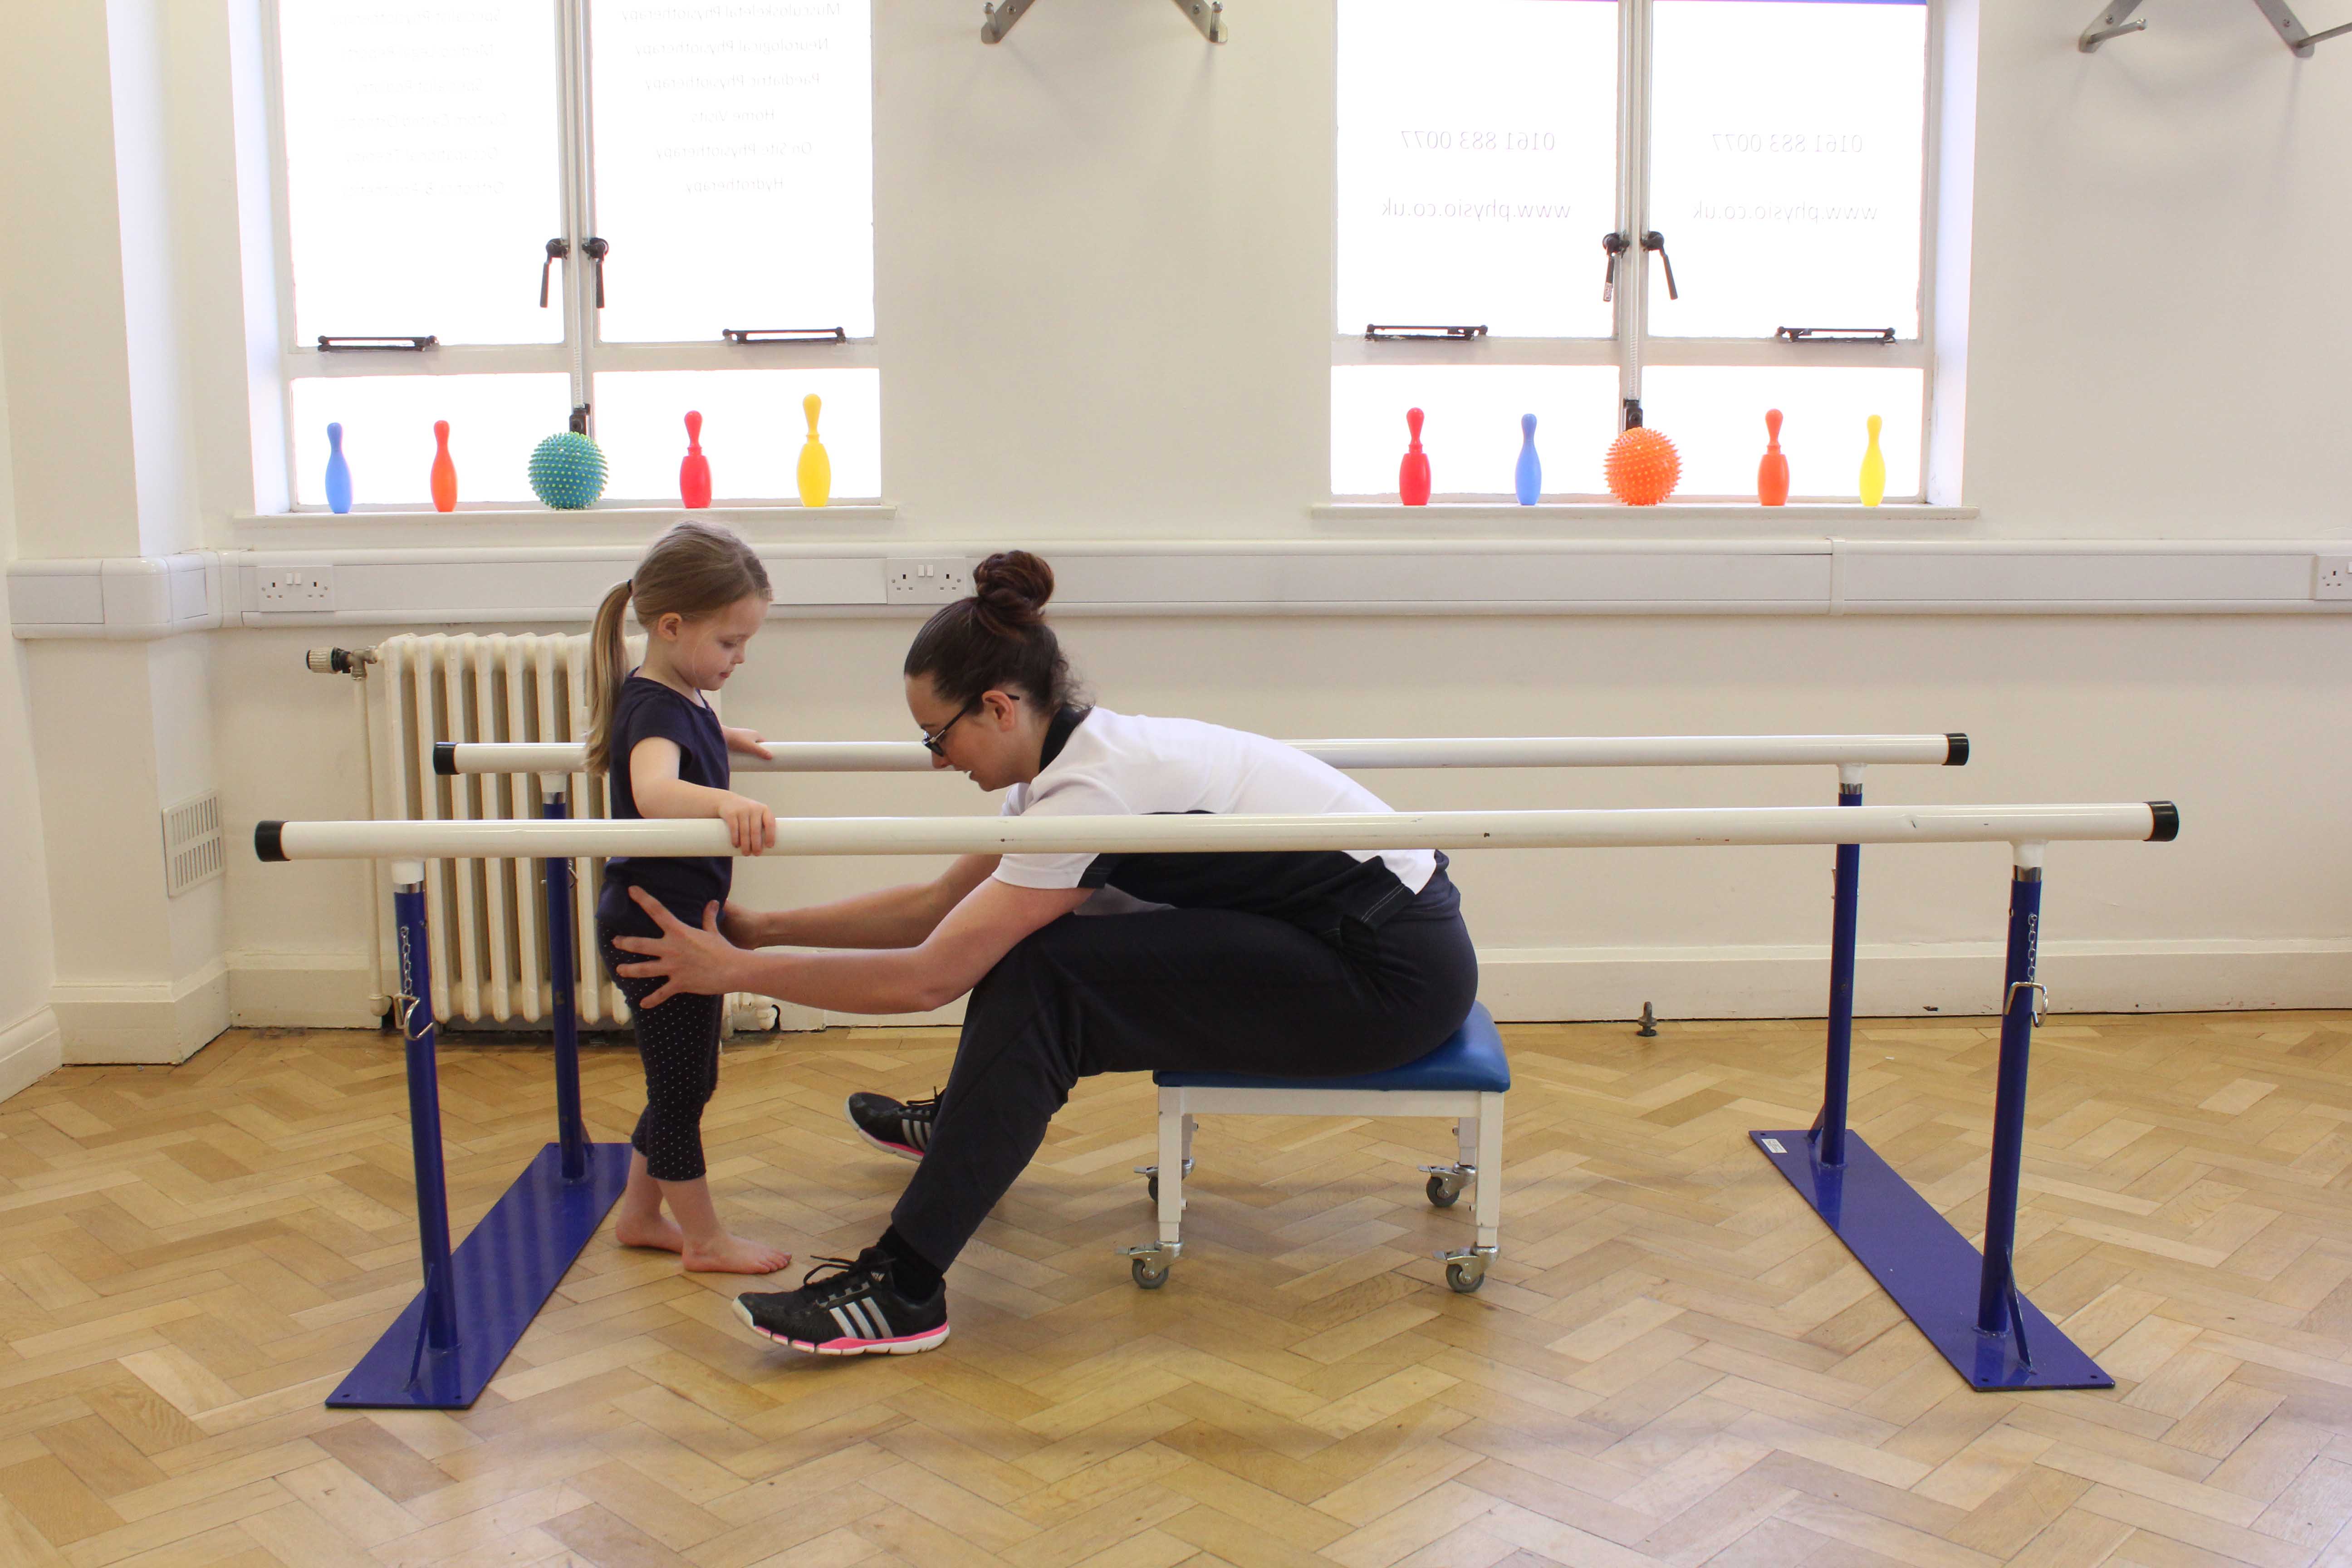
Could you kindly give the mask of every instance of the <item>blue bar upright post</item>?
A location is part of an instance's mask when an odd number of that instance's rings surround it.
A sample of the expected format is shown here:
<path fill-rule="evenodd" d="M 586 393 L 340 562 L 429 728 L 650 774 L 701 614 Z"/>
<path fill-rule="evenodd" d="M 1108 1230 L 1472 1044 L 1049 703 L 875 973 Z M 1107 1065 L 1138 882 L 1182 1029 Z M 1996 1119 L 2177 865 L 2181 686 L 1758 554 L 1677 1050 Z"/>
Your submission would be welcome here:
<path fill-rule="evenodd" d="M 413 1363 L 456 1350 L 457 1326 L 437 1089 L 436 1036 L 432 1008 L 425 889 L 420 868 L 417 881 L 398 883 L 394 895 L 401 994 L 394 1002 L 404 1037 L 423 1276 L 422 1319 Z"/>
<path fill-rule="evenodd" d="M 582 1109 L 576 1002 L 575 946 L 572 920 L 573 863 L 566 858 L 542 860 L 548 943 L 561 1176 L 567 1183 L 585 1180 L 589 1168 L 588 1141 Z M 550 821 L 568 818 L 568 799 L 560 784 L 547 794 L 542 816 Z"/>
<path fill-rule="evenodd" d="M 2032 1037 L 2041 990 L 2035 980 L 2042 871 L 2038 865 L 2019 864 L 2013 873 L 2007 941 L 2002 1016 L 1984 1240 L 1976 1325 L 1982 1336 L 2013 1336 L 2019 1363 L 2032 1366 L 2014 1279 L 2013 1252 L 2023 1143 Z"/>
<path fill-rule="evenodd" d="M 1839 1170 L 1844 1166 L 1849 1094 L 1858 922 L 1859 845 L 1841 844 L 1835 849 L 1832 937 L 1822 1103 L 1814 1128 L 1815 1156 L 1821 1165 Z M 1858 807 L 1864 800 L 1859 768 L 1841 769 L 1839 805 Z"/>

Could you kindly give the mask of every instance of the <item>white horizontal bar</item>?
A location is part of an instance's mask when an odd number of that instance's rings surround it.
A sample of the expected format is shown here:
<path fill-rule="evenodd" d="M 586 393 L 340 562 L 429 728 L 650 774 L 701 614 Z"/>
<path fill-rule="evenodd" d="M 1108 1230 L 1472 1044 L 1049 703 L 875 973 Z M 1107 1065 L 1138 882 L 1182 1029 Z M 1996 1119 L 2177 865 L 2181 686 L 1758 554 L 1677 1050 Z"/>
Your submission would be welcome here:
<path fill-rule="evenodd" d="M 2137 802 L 2087 805 L 1601 809 L 1257 816 L 1180 815 L 1065 817 L 780 818 L 775 855 L 808 855 L 1199 852 L 1784 845 L 2147 839 L 2178 818 L 2169 806 Z M 587 821 L 374 821 L 261 823 L 256 830 L 257 850 L 264 859 L 732 856 L 728 827 L 715 818 Z"/>
<path fill-rule="evenodd" d="M 1354 769 L 1481 767 L 1591 767 L 1945 763 L 1954 760 L 1955 737 L 1939 733 L 1904 735 L 1790 735 L 1616 737 L 1488 737 L 1307 740 L 1287 743 L 1336 767 Z M 730 766 L 738 773 L 924 772 L 933 769 L 930 754 L 917 742 L 770 742 L 771 760 L 734 754 Z M 436 747 L 436 770 L 461 773 L 581 772 L 584 767 L 584 746 L 577 743 L 454 742 Z M 1964 761 L 1965 738 L 1956 743 Z"/>

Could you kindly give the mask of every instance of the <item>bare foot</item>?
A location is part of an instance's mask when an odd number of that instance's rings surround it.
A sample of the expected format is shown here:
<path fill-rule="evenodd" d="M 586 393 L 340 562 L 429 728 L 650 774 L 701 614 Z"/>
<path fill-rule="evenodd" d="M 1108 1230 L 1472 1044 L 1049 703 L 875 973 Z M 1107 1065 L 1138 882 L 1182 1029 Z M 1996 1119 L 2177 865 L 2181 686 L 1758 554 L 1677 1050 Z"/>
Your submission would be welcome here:
<path fill-rule="evenodd" d="M 707 1247 L 688 1241 L 682 1249 L 683 1267 L 687 1271 L 750 1274 L 768 1274 L 790 1266 L 793 1255 L 729 1235 Z"/>
<path fill-rule="evenodd" d="M 624 1215 L 616 1221 L 615 1235 L 619 1244 L 629 1247 L 656 1248 L 682 1254 L 686 1249 L 686 1239 L 678 1226 L 657 1210 L 650 1219 Z"/>

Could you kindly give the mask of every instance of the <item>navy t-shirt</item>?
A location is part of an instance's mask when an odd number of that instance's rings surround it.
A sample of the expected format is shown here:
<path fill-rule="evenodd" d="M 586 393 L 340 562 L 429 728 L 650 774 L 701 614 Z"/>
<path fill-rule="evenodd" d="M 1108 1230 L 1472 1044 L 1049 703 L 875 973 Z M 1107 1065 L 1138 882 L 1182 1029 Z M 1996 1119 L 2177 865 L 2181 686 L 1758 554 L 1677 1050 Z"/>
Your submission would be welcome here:
<path fill-rule="evenodd" d="M 710 708 L 641 674 L 634 674 L 623 683 L 611 726 L 608 773 L 611 816 L 616 819 L 641 819 L 631 783 L 630 758 L 637 743 L 649 739 L 668 739 L 679 748 L 678 777 L 684 782 L 725 791 L 731 784 L 729 755 L 722 729 Z M 658 928 L 626 891 L 632 885 L 642 887 L 681 921 L 699 927 L 707 903 L 726 901 L 731 886 L 732 858 L 614 857 L 606 862 L 598 909 L 600 922 L 644 935 L 657 934 Z"/>

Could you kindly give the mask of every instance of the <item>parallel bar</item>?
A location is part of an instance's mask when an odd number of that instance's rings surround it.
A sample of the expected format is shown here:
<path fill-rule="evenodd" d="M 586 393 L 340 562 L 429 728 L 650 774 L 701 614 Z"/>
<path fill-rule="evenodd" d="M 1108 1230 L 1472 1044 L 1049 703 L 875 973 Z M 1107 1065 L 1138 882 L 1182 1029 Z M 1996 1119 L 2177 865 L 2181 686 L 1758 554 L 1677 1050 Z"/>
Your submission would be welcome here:
<path fill-rule="evenodd" d="M 402 867 L 396 894 L 402 996 L 395 1003 L 404 1028 L 424 1288 L 326 1401 L 334 1408 L 465 1408 L 472 1405 L 619 1197 L 631 1165 L 628 1144 L 590 1144 L 582 1118 L 569 932 L 570 862 L 557 858 L 546 862 L 555 1012 L 560 1142 L 546 1146 L 455 1251 L 451 1250 L 421 866 Z M 545 809 L 559 818 L 566 806 L 559 795 Z"/>
<path fill-rule="evenodd" d="M 1725 765 L 1962 764 L 1969 752 L 1967 735 L 1956 734 L 1599 737 L 1480 737 L 1305 740 L 1287 743 L 1337 767 L 1354 769 Z M 771 759 L 735 754 L 730 763 L 736 773 L 930 772 L 935 762 L 919 742 L 769 742 Z M 434 765 L 437 773 L 584 772 L 585 746 L 575 742 L 441 742 L 435 744 Z"/>
<path fill-rule="evenodd" d="M 2066 805 L 1601 809 L 1255 816 L 1179 815 L 1084 817 L 781 818 L 773 853 L 786 855 L 1218 852 L 1318 849 L 1576 847 L 2171 839 L 2178 832 L 2178 810 L 2168 802 Z M 261 859 L 526 858 L 630 855 L 715 857 L 734 855 L 726 824 L 714 818 L 579 822 L 426 821 L 264 822 L 256 826 L 256 850 Z"/>

